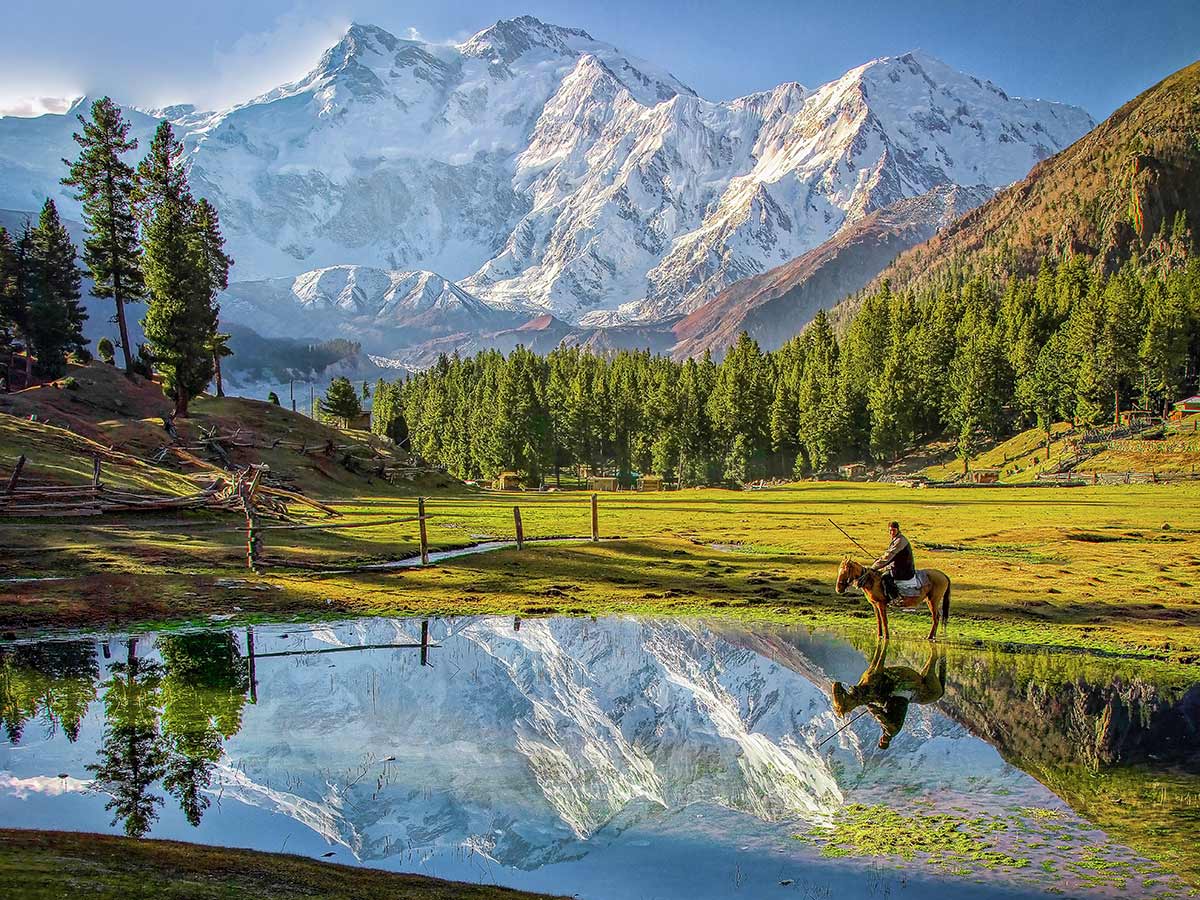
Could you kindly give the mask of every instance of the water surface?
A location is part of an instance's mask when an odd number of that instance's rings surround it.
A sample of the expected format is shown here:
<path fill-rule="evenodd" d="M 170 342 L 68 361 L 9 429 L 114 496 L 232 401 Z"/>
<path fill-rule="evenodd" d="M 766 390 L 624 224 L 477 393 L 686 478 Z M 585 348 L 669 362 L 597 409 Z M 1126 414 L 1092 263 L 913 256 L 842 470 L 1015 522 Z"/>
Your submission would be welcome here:
<path fill-rule="evenodd" d="M 0 820 L 16 826 L 123 833 L 303 854 L 343 862 L 592 898 L 873 897 L 901 891 L 912 897 L 994 896 L 1186 896 L 1177 874 L 1194 866 L 1200 780 L 1200 686 L 1156 682 L 1119 663 L 894 642 L 885 653 L 808 629 L 675 620 L 479 617 L 437 620 L 386 619 L 153 634 L 94 636 L 0 646 Z"/>

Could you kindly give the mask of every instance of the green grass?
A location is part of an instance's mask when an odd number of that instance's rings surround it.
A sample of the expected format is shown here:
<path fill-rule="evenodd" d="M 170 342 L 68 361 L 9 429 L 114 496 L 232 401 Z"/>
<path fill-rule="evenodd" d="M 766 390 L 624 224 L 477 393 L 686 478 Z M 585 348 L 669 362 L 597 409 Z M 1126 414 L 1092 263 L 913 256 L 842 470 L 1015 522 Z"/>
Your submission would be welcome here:
<path fill-rule="evenodd" d="M 601 543 L 541 545 L 465 557 L 420 570 L 343 570 L 418 553 L 417 523 L 335 530 L 267 531 L 265 539 L 268 573 L 258 578 L 244 569 L 244 538 L 235 519 L 207 514 L 161 517 L 107 517 L 101 522 L 25 521 L 3 528 L 15 547 L 0 563 L 0 578 L 65 576 L 64 582 L 0 582 L 0 627 L 15 629 L 106 623 L 190 621 L 237 606 L 246 616 L 308 613 L 337 615 L 507 613 L 731 615 L 748 618 L 855 626 L 874 622 L 862 596 L 838 596 L 832 591 L 837 562 L 848 551 L 862 558 L 827 521 L 831 517 L 876 552 L 885 540 L 884 522 L 898 517 L 915 546 L 918 565 L 944 569 L 953 581 L 950 636 L 954 639 L 1067 647 L 1196 667 L 1200 659 L 1200 484 L 1059 489 L 917 490 L 877 484 L 814 483 L 753 492 L 694 490 L 656 494 L 607 494 L 600 497 Z M 514 535 L 512 506 L 520 505 L 526 539 L 587 535 L 591 526 L 586 492 L 509 494 L 441 494 L 428 499 L 430 545 L 436 551 Z M 340 501 L 341 523 L 372 523 L 416 513 L 416 498 L 359 496 Z M 928 626 L 925 615 L 893 615 L 896 631 L 915 635 Z"/>
<path fill-rule="evenodd" d="M 381 897 L 404 900 L 549 900 L 545 895 L 362 868 L 323 863 L 296 856 L 158 840 L 141 840 L 94 834 L 0 829 L 0 884 L 5 884 L 4 895 L 15 900 L 47 900 L 76 895 L 101 898 L 189 898 L 324 898 L 334 900 Z"/>
<path fill-rule="evenodd" d="M 706 614 L 851 625 L 875 622 L 863 598 L 832 593 L 836 565 L 847 550 L 862 558 L 826 520 L 831 517 L 876 552 L 886 537 L 882 523 L 898 517 L 916 548 L 918 564 L 947 571 L 953 583 L 952 638 L 1087 649 L 1196 667 L 1200 660 L 1200 484 L 986 491 L 958 488 L 929 491 L 873 484 L 807 484 L 753 492 L 701 490 L 651 494 L 601 494 L 599 544 L 539 545 L 455 559 L 423 570 L 343 570 L 418 553 L 416 523 L 332 530 L 271 530 L 263 535 L 270 567 L 262 578 L 246 574 L 243 536 L 234 517 L 202 514 L 155 517 L 105 516 L 102 521 L 0 523 L 12 549 L 0 563 L 0 578 L 65 576 L 65 582 L 0 582 L 0 627 L 10 629 L 102 623 L 183 622 L 237 607 L 248 616 L 305 612 L 347 614 L 514 612 Z M 428 499 L 430 544 L 434 551 L 514 535 L 511 506 L 520 505 L 527 539 L 586 535 L 590 529 L 588 493 L 442 494 Z M 416 514 L 415 497 L 353 497 L 340 501 L 338 523 L 371 523 Z M 929 619 L 910 613 L 893 617 L 900 634 L 919 634 Z"/>

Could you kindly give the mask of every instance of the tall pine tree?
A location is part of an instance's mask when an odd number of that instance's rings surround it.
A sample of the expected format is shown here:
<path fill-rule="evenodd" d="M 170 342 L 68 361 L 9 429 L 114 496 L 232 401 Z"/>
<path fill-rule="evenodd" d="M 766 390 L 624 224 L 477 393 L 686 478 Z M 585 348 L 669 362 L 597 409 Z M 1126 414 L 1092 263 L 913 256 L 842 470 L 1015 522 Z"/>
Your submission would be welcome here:
<path fill-rule="evenodd" d="M 145 295 L 145 284 L 141 267 L 137 222 L 134 209 L 134 171 L 121 157 L 137 147 L 137 141 L 128 137 L 129 127 L 116 104 L 106 97 L 93 102 L 90 121 L 78 116 L 84 132 L 72 135 L 82 150 L 74 163 L 64 160 L 71 168 L 63 183 L 76 189 L 75 198 L 83 203 L 83 217 L 89 234 L 84 243 L 84 261 L 94 277 L 93 295 L 100 298 L 113 298 L 126 373 L 132 375 L 134 366 L 124 308 L 125 302 L 141 300 Z"/>
<path fill-rule="evenodd" d="M 34 284 L 29 313 L 30 335 L 38 362 L 38 374 L 47 377 L 59 377 L 65 370 L 65 355 L 70 352 L 83 353 L 88 345 L 82 331 L 87 315 L 79 303 L 81 274 L 76 262 L 76 251 L 51 199 L 46 199 L 38 224 L 32 233 Z"/>
<path fill-rule="evenodd" d="M 16 258 L 16 248 L 6 228 L 0 227 L 0 353 L 10 354 L 16 333 L 16 326 L 12 316 L 12 308 L 15 304 Z M 7 371 L 3 376 L 4 380 L 3 389 L 7 389 Z"/>
<path fill-rule="evenodd" d="M 196 203 L 193 219 L 194 232 L 193 237 L 207 281 L 213 315 L 212 331 L 208 341 L 213 363 L 217 396 L 224 396 L 220 361 L 234 353 L 227 343 L 231 336 L 218 331 L 219 308 L 216 297 L 228 287 L 228 273 L 234 261 L 224 252 L 224 240 L 221 233 L 217 211 L 204 197 Z"/>
<path fill-rule="evenodd" d="M 166 392 L 175 402 L 175 415 L 186 418 L 190 400 L 205 389 L 213 377 L 213 354 L 211 340 L 216 324 L 211 277 L 197 240 L 196 205 L 190 192 L 183 163 L 183 147 L 175 137 L 169 122 L 162 122 L 156 132 L 147 155 L 137 169 L 138 201 L 144 229 L 143 265 L 150 304 L 142 324 Z"/>

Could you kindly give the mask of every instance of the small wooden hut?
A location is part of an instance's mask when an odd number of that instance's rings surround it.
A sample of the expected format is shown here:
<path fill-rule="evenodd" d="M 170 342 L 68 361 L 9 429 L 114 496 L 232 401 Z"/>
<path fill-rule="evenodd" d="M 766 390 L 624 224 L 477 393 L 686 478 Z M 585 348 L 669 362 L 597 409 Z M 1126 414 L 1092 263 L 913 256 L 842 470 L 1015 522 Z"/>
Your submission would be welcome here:
<path fill-rule="evenodd" d="M 841 476 L 848 480 L 861 479 L 866 477 L 867 473 L 867 466 L 863 463 L 851 463 L 839 466 L 838 471 Z"/>
<path fill-rule="evenodd" d="M 609 492 L 616 492 L 619 488 L 617 477 L 599 476 L 589 476 L 587 480 L 587 487 L 589 491 L 598 492 L 602 491 Z"/>
<path fill-rule="evenodd" d="M 966 480 L 970 483 L 981 484 L 992 484 L 999 483 L 1000 479 L 1000 471 L 995 469 L 979 469 L 968 472 Z"/>
<path fill-rule="evenodd" d="M 1200 412 L 1200 395 L 1195 395 L 1173 404 L 1170 419 L 1173 421 L 1179 421 L 1186 417 Z"/>
<path fill-rule="evenodd" d="M 500 491 L 518 491 L 522 489 L 522 477 L 519 472 L 501 472 L 494 481 L 493 488 Z"/>
<path fill-rule="evenodd" d="M 637 490 L 640 492 L 658 492 L 663 490 L 663 477 L 656 475 L 640 475 L 637 481 Z"/>

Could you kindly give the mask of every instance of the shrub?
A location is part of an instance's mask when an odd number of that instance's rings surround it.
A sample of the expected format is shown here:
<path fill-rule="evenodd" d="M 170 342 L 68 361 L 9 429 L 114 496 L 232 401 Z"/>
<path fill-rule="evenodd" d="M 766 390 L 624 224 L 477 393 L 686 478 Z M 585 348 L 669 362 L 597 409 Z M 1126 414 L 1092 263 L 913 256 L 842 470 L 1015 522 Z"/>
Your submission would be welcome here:
<path fill-rule="evenodd" d="M 268 395 L 267 400 L 272 404 L 277 406 L 281 406 L 280 400 L 276 392 L 272 391 Z"/>
<path fill-rule="evenodd" d="M 101 337 L 97 343 L 96 347 L 97 353 L 101 361 L 110 365 L 115 365 L 115 347 L 112 341 L 107 337 Z"/>

